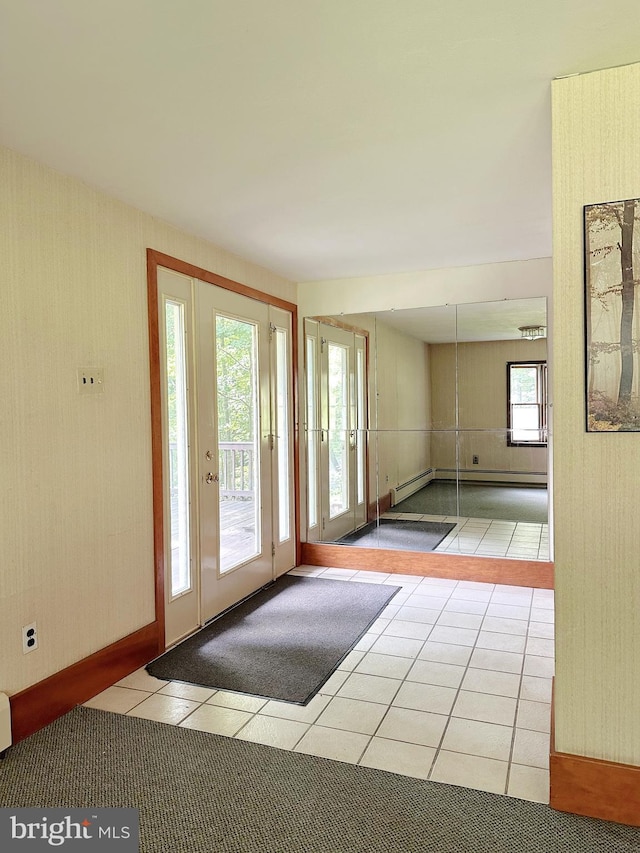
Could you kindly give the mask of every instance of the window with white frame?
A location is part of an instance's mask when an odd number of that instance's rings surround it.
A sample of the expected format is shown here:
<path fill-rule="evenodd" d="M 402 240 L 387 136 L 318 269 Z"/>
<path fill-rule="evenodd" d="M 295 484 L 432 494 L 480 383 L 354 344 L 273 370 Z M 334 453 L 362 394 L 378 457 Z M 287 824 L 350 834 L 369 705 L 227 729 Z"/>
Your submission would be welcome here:
<path fill-rule="evenodd" d="M 507 445 L 512 446 L 547 446 L 547 363 L 543 361 L 529 361 L 527 362 L 507 362 Z"/>

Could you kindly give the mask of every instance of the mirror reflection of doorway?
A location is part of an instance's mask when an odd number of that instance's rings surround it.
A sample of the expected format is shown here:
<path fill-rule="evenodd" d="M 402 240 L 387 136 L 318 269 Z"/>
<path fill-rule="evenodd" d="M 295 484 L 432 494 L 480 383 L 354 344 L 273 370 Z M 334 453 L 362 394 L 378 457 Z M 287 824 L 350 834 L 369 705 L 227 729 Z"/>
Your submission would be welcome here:
<path fill-rule="evenodd" d="M 372 369 L 369 392 L 371 403 L 368 443 L 370 454 L 369 499 L 376 508 L 373 535 L 348 544 L 371 547 L 419 550 L 549 561 L 547 473 L 548 469 L 546 375 L 546 299 L 542 298 L 341 315 L 339 321 L 369 331 Z M 393 545 L 388 526 L 402 522 L 454 525 L 425 549 L 400 537 Z M 319 536 L 308 541 L 343 542 L 331 536 Z M 415 533 L 418 524 L 406 526 Z"/>
<path fill-rule="evenodd" d="M 310 534 L 324 541 L 335 541 L 361 527 L 367 520 L 367 454 L 366 449 L 367 429 L 367 336 L 355 329 L 310 319 L 305 321 L 306 427 L 308 472 L 307 483 L 307 510 Z"/>

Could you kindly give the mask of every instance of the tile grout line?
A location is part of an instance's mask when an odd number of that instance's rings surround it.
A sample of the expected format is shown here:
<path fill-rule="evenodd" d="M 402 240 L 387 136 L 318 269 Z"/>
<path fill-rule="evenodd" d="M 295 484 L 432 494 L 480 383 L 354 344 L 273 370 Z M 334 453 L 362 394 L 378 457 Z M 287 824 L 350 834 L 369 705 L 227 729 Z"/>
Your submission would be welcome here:
<path fill-rule="evenodd" d="M 486 602 L 486 608 L 481 621 L 480 626 L 477 630 L 477 635 L 475 643 L 471 648 L 471 652 L 454 699 L 443 733 L 435 753 L 429 773 L 428 778 L 430 778 L 439 755 L 442 750 L 442 746 L 451 721 L 453 717 L 453 710 L 460 694 L 464 680 L 470 669 L 472 669 L 471 662 L 474 651 L 479 648 L 477 644 L 480 637 L 490 604 L 497 587 L 500 584 L 492 584 L 493 588 L 491 596 L 488 602 Z M 515 730 L 515 713 L 514 716 L 514 723 L 512 727 Z M 523 667 L 524 665 L 524 653 L 523 655 Z M 461 754 L 470 754 L 468 753 L 458 753 Z M 507 776 L 508 774 L 508 765 L 507 767 Z"/>
<path fill-rule="evenodd" d="M 525 637 L 525 643 L 522 661 L 514 719 L 508 762 L 507 773 L 505 784 L 505 793 L 507 795 L 511 779 L 511 773 L 513 761 L 513 755 L 517 730 L 517 724 L 525 666 L 526 661 L 527 649 L 533 604 L 535 592 L 533 590 L 529 607 L 529 616 L 527 622 L 527 629 Z"/>
<path fill-rule="evenodd" d="M 376 735 L 391 710 L 393 701 L 402 687 L 407 682 L 407 677 L 413 666 L 418 659 L 420 654 L 429 638 L 435 625 L 435 623 L 431 627 L 426 638 L 421 643 L 420 649 L 416 653 L 412 660 L 412 663 L 407 673 L 401 680 L 393 696 L 387 705 L 387 709 L 383 715 L 370 738 L 357 763 L 359 763 L 371 742 Z M 449 601 L 453 592 L 457 587 L 457 582 L 455 586 L 450 588 L 450 592 L 444 601 Z M 409 586 L 415 586 L 416 589 L 422 585 L 422 579 L 417 585 L 409 584 Z M 391 623 L 396 617 L 398 616 L 391 618 Z M 406 743 L 406 741 L 397 741 L 402 743 Z M 408 595 L 414 594 L 415 590 Z M 428 587 L 430 585 L 426 584 L 424 585 Z M 444 604 L 441 611 L 444 609 Z M 404 591 L 404 585 L 402 587 Z"/>
<path fill-rule="evenodd" d="M 490 599 L 486 604 L 485 613 L 484 613 L 478 629 L 476 639 L 472 647 L 459 684 L 455 695 L 439 742 L 435 750 L 434 756 L 426 779 L 431 779 L 436 762 L 442 750 L 442 745 L 446 736 L 453 714 L 453 710 L 460 694 L 464 680 L 469 670 L 472 657 L 478 641 L 484 620 L 486 617 L 486 610 L 488 610 Z M 494 594 L 496 585 L 494 583 L 491 596 Z M 460 581 L 455 587 L 458 588 Z"/>
<path fill-rule="evenodd" d="M 425 645 L 428 641 L 433 629 L 437 623 L 437 620 L 431 627 L 426 638 L 422 641 L 422 645 L 413 658 L 413 662 L 406 675 L 402 679 L 400 684 L 395 692 L 393 697 L 389 703 L 387 709 L 375 730 L 371 738 L 375 737 L 385 719 L 386 719 L 392 707 L 392 703 L 395 698 L 402 687 L 407 682 L 407 677 L 413 666 L 419 659 L 419 655 L 423 650 Z M 454 587 L 450 587 L 450 594 L 445 598 L 445 603 L 450 600 L 454 590 L 458 588 L 458 581 Z M 426 777 L 428 779 L 431 771 L 430 767 Z M 439 613 L 441 614 L 444 610 L 444 603 Z M 421 586 L 422 582 L 421 580 L 416 586 L 417 587 Z M 408 743 L 405 741 L 397 741 L 401 743 Z M 426 584 L 424 585 L 428 587 L 430 585 Z M 361 760 L 362 756 L 358 759 Z M 427 622 L 422 624 L 428 624 Z M 420 745 L 419 743 L 414 745 Z M 435 760 L 435 753 L 434 758 Z"/>

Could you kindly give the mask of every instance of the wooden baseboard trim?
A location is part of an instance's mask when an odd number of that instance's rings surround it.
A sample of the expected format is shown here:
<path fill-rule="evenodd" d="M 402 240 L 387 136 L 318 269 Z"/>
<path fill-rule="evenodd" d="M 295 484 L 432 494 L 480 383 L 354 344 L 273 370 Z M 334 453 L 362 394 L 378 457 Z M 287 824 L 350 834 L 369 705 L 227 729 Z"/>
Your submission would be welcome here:
<path fill-rule="evenodd" d="M 555 752 L 552 748 L 550 756 L 550 806 L 557 810 L 640 827 L 640 767 L 611 762 L 575 755 Z"/>
<path fill-rule="evenodd" d="M 478 557 L 471 555 L 453 555 L 449 553 L 425 553 L 313 543 L 301 543 L 302 564 L 425 576 L 496 583 L 545 589 L 554 589 L 553 562 L 548 562 L 507 559 L 498 557 Z"/>
<path fill-rule="evenodd" d="M 158 622 L 153 622 L 143 628 L 34 685 L 10 697 L 13 742 L 17 743 L 55 720 L 79 704 L 84 702 L 156 657 L 158 653 Z"/>
<path fill-rule="evenodd" d="M 555 748 L 555 678 L 552 687 L 550 753 L 550 806 L 557 810 L 640 827 L 640 767 L 622 764 L 575 755 L 557 752 Z"/>

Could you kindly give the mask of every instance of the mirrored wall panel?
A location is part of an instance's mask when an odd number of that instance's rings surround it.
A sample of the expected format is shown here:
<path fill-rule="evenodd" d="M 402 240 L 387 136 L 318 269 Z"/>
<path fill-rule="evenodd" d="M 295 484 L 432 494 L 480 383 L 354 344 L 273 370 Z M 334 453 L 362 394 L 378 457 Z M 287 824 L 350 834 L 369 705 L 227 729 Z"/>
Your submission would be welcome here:
<path fill-rule="evenodd" d="M 304 319 L 306 509 L 307 541 L 413 551 L 431 551 L 536 560 L 549 560 L 546 298 L 527 299 L 309 318 Z"/>

